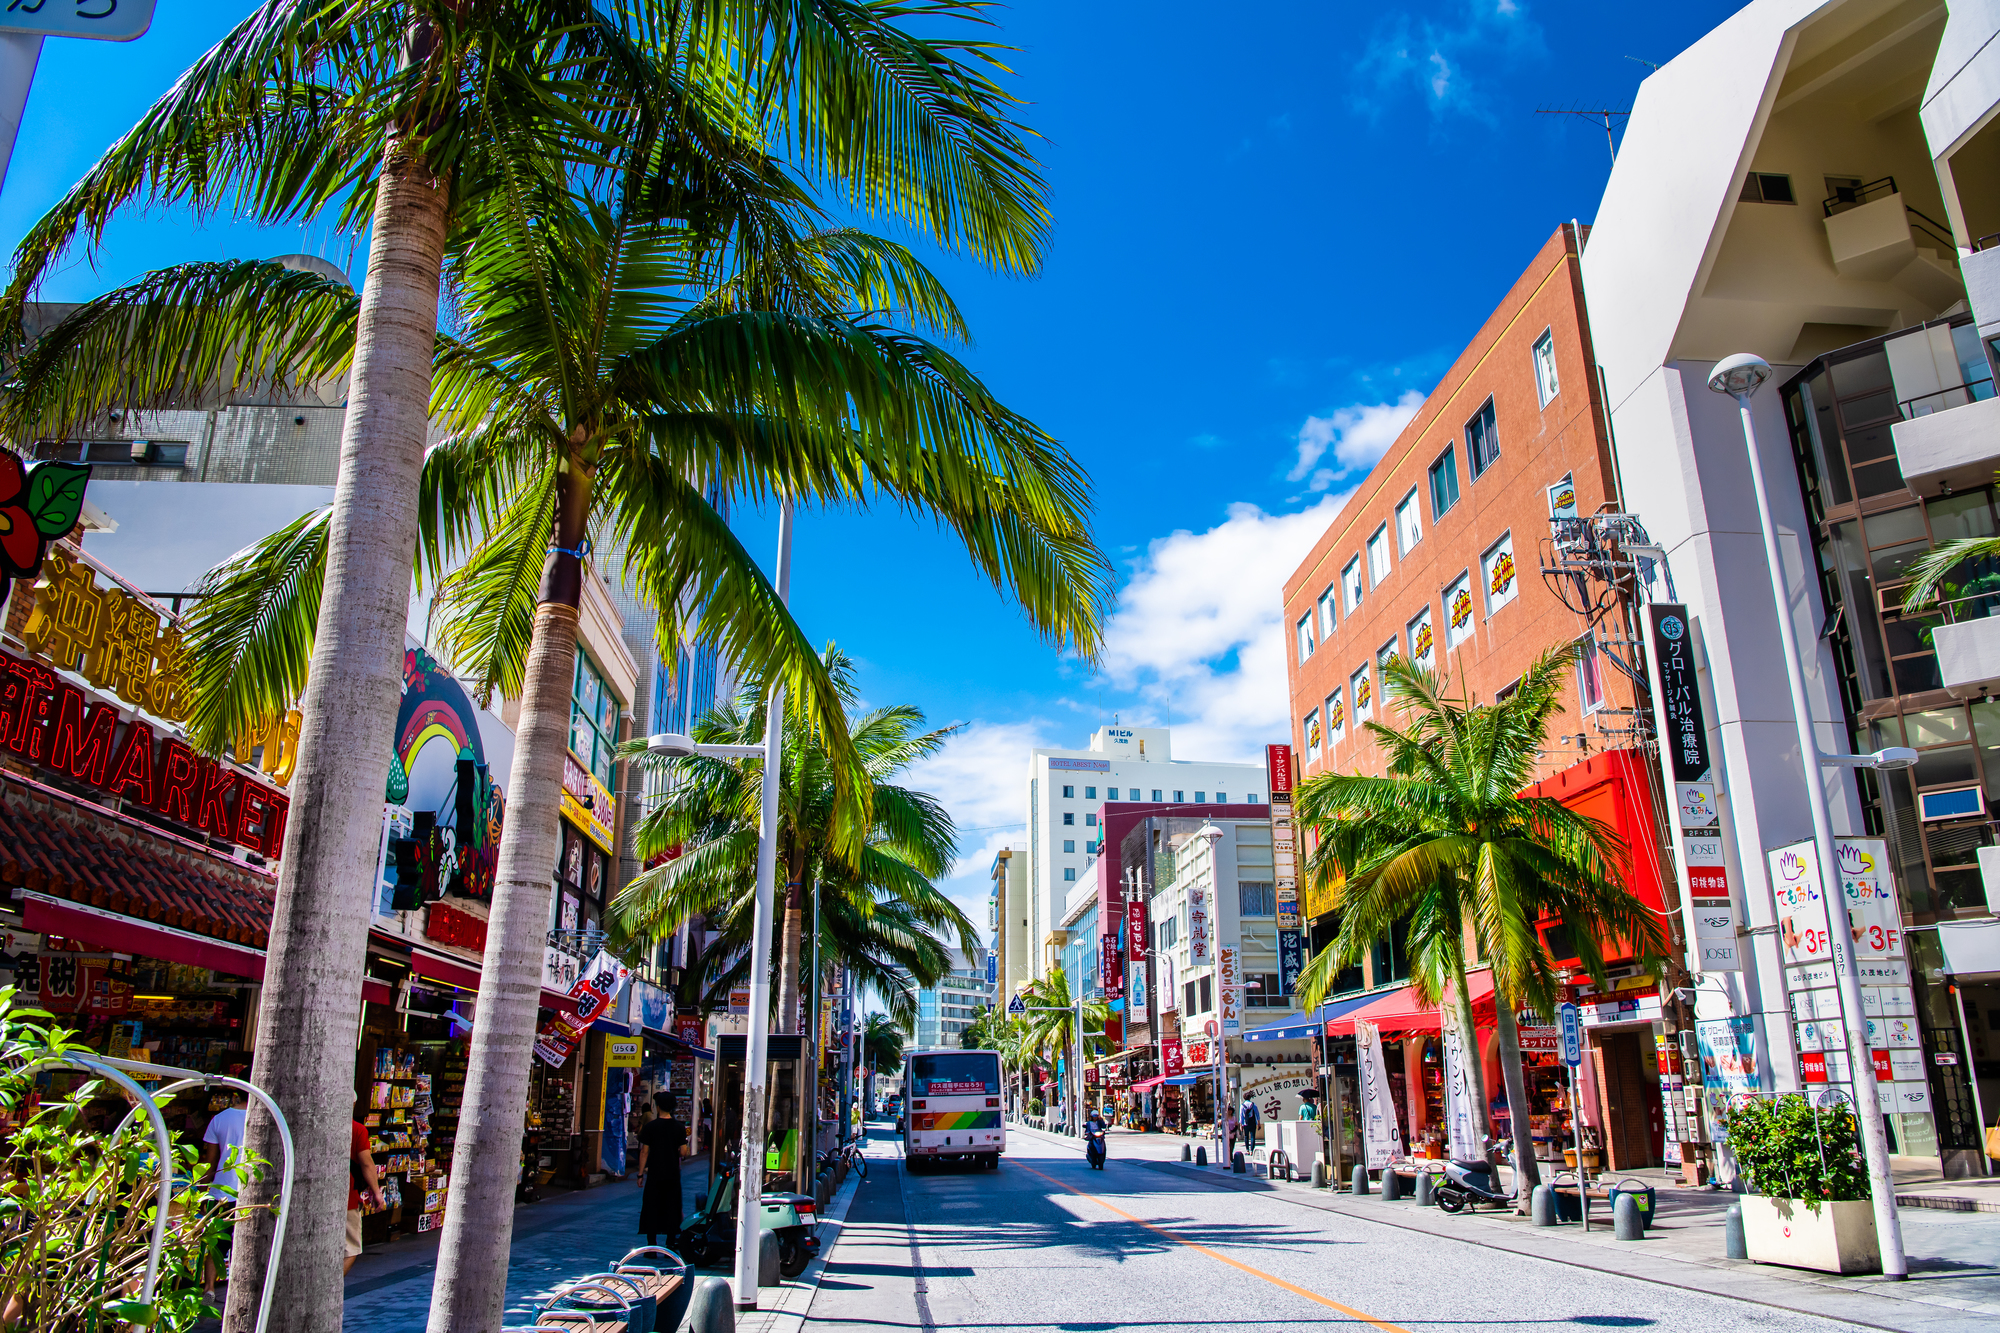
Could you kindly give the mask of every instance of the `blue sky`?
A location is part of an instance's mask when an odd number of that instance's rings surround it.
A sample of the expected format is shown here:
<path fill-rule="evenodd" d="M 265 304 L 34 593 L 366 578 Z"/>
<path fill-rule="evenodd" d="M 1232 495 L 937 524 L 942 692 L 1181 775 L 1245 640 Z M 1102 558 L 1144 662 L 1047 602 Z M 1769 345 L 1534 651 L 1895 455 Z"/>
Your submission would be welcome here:
<path fill-rule="evenodd" d="M 794 600 L 803 623 L 860 658 L 871 702 L 909 701 L 967 730 L 921 780 L 945 795 L 966 833 L 956 892 L 968 906 L 983 897 L 982 871 L 1021 818 L 1024 751 L 1031 744 L 1080 744 L 1102 717 L 1175 725 L 1180 756 L 1247 760 L 1285 733 L 1278 584 L 1541 243 L 1565 219 L 1590 220 L 1609 168 L 1603 131 L 1575 117 L 1535 115 L 1537 106 L 1629 107 L 1639 80 L 1740 6 L 1729 0 L 1646 6 L 1494 0 L 1359 5 L 1284 1 L 1238 8 L 1175 2 L 1025 0 L 996 12 L 1049 178 L 1056 231 L 1046 272 L 1031 280 L 998 279 L 947 259 L 939 261 L 978 338 L 963 354 L 1009 403 L 1064 441 L 1095 478 L 1099 539 L 1118 564 L 1122 595 L 1100 671 L 1061 661 L 956 557 L 947 536 L 896 515 L 804 515 L 797 535 Z M 9 245 L 249 4 L 162 2 L 152 33 L 129 45 L 49 40 L 0 204 L 0 239 Z M 79 299 L 167 261 L 310 250 L 347 263 L 346 239 L 255 230 L 156 212 L 116 222 L 95 270 L 75 262 L 44 289 L 50 299 Z M 755 550 L 770 549 L 775 523 L 747 514 L 738 523 Z"/>

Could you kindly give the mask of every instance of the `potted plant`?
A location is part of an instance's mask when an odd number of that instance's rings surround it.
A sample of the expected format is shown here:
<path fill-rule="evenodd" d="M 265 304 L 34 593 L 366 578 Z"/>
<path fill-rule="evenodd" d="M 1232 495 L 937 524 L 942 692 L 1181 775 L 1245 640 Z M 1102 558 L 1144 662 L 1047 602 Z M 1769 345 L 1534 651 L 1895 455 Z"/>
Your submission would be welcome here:
<path fill-rule="evenodd" d="M 1880 1271 L 1879 1247 L 1858 1128 L 1851 1104 L 1816 1107 L 1805 1095 L 1787 1094 L 1774 1097 L 1746 1097 L 1724 1112 L 1721 1122 L 1749 1194 L 1741 1202 L 1746 1248 L 1752 1261 L 1844 1274 Z"/>

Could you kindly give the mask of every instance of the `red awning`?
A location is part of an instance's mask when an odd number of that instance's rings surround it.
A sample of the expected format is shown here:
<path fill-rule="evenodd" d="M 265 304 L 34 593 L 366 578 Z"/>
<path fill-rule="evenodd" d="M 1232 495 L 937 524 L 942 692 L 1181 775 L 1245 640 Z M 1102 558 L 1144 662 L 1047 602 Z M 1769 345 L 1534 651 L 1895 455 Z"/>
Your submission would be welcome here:
<path fill-rule="evenodd" d="M 1165 1076 L 1161 1075 L 1142 1080 L 1131 1084 L 1129 1090 L 1135 1092 L 1151 1090 L 1164 1082 Z"/>
<path fill-rule="evenodd" d="M 480 981 L 480 971 L 478 967 L 450 957 L 420 948 L 413 948 L 410 957 L 410 967 L 414 975 L 426 979 L 476 991 Z"/>
<path fill-rule="evenodd" d="M 1358 1019 L 1375 1024 L 1384 1034 L 1420 1031 L 1440 1031 L 1440 1009 L 1425 1006 L 1417 994 L 1415 986 L 1405 986 L 1366 1006 L 1328 1022 L 1328 1036 L 1352 1036 Z M 1480 971 L 1467 978 L 1476 1023 L 1491 1024 L 1494 1020 L 1493 986 L 1490 971 Z"/>

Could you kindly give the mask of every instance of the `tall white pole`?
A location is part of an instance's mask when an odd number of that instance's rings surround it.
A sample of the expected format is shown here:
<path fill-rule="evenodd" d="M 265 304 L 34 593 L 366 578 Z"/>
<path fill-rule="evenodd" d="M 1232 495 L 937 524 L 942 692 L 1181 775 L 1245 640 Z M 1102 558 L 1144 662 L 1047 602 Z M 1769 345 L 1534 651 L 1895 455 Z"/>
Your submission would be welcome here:
<path fill-rule="evenodd" d="M 25 110 L 30 88 L 44 41 L 42 34 L 0 33 L 0 186 L 4 183 Z"/>
<path fill-rule="evenodd" d="M 772 938 L 779 785 L 782 757 L 782 736 L 786 691 L 781 679 L 772 682 L 768 701 L 761 792 L 760 830 L 753 932 L 749 962 L 749 1029 L 746 1045 L 740 1160 L 734 1302 L 739 1312 L 758 1308 L 759 1250 L 767 1101 L 770 987 L 769 966 Z M 792 509 L 788 496 L 781 504 L 775 586 L 781 601 L 788 604 Z"/>
<path fill-rule="evenodd" d="M 1883 1275 L 1894 1280 L 1908 1277 L 1895 1196 L 1895 1186 L 1881 1110 L 1876 1099 L 1872 1056 L 1867 1044 L 1862 995 L 1854 966 L 1845 895 L 1840 889 L 1838 861 L 1796 634 L 1790 613 L 1784 570 L 1755 434 L 1749 390 L 1735 392 L 1746 444 L 1802 760 L 1823 890 L 1828 905 L 1831 949 L 1844 1015 L 1851 1078 L 1868 1167 Z"/>

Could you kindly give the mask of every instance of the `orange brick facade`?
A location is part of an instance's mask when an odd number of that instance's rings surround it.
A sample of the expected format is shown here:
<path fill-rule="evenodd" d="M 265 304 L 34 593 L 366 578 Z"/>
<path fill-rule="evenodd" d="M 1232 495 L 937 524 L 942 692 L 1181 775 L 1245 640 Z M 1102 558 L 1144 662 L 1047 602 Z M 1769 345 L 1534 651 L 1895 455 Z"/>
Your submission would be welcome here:
<path fill-rule="evenodd" d="M 1549 647 L 1584 636 L 1588 623 L 1546 586 L 1539 572 L 1550 536 L 1551 489 L 1569 477 L 1577 515 L 1588 516 L 1607 503 L 1622 508 L 1590 346 L 1573 227 L 1566 223 L 1553 235 L 1284 586 L 1291 730 L 1303 777 L 1329 771 L 1380 774 L 1381 754 L 1361 722 L 1396 720 L 1382 699 L 1379 658 L 1388 651 L 1421 657 L 1428 625 L 1431 666 L 1478 700 L 1490 702 Z M 1545 755 L 1542 777 L 1629 740 L 1607 733 L 1630 717 L 1606 712 L 1604 730 L 1588 725 L 1574 678 L 1560 719 Z M 1604 709 L 1634 708 L 1633 689 L 1608 661 L 1596 668 Z M 1450 449 L 1457 500 L 1436 513 L 1431 471 Z M 1546 335 L 1552 352 L 1554 392 L 1547 394 L 1535 347 Z M 1398 510 L 1411 495 L 1421 532 L 1407 544 Z M 1311 652 L 1304 654 L 1299 622 L 1311 616 Z M 1362 588 L 1357 606 L 1349 585 L 1357 558 Z M 1331 616 L 1323 604 L 1329 592 L 1338 600 Z M 1486 465 L 1473 476 L 1476 449 Z"/>

